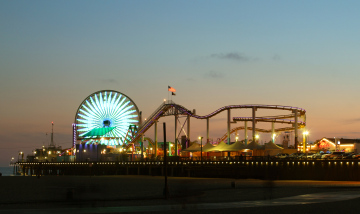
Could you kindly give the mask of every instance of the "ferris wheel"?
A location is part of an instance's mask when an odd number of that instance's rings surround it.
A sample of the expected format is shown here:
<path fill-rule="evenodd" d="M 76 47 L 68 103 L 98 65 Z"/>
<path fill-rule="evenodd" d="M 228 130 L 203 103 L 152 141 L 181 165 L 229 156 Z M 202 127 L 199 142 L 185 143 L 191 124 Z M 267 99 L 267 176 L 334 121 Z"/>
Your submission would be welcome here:
<path fill-rule="evenodd" d="M 110 145 L 123 144 L 120 142 L 124 142 L 126 136 L 130 125 L 137 126 L 139 125 L 140 116 L 139 111 L 135 103 L 126 95 L 116 91 L 110 90 L 102 90 L 89 95 L 80 105 L 75 116 L 75 122 L 77 129 L 76 131 L 77 139 L 94 139 L 94 141 Z"/>

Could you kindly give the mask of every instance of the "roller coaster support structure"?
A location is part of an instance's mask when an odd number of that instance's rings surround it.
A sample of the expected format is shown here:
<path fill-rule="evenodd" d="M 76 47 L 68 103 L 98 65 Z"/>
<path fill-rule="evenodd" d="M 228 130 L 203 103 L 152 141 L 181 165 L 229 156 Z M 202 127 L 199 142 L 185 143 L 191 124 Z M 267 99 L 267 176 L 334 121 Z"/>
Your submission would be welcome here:
<path fill-rule="evenodd" d="M 185 147 L 187 148 L 189 146 L 190 140 L 190 115 L 187 115 L 187 141 Z"/>
<path fill-rule="evenodd" d="M 175 156 L 178 156 L 178 145 L 177 140 L 178 142 L 177 135 L 177 125 L 179 116 L 178 115 L 178 111 L 176 107 L 175 110 L 175 141 L 174 139 L 175 147 Z M 169 149 L 169 155 L 171 155 L 171 151 Z"/>
<path fill-rule="evenodd" d="M 230 109 L 227 109 L 227 144 L 230 144 L 230 120 L 231 122 L 230 113 Z"/>
<path fill-rule="evenodd" d="M 209 136 L 209 118 L 207 118 L 207 143 L 211 142 L 210 141 Z"/>
<path fill-rule="evenodd" d="M 245 147 L 247 145 L 248 139 L 248 134 L 247 130 L 248 132 L 247 128 L 248 130 L 247 125 L 247 121 L 244 121 L 245 133 L 245 138 L 244 136 L 245 140 Z"/>
<path fill-rule="evenodd" d="M 275 143 L 275 122 L 272 122 L 272 143 Z"/>
<path fill-rule="evenodd" d="M 158 147 L 157 149 L 158 143 L 157 128 L 158 121 L 156 120 L 154 123 L 155 127 L 154 125 L 155 132 L 155 136 L 154 134 L 155 138 L 155 147 L 154 145 L 155 149 L 154 147 L 155 152 L 154 150 L 155 154 L 155 158 L 157 158 L 157 151 Z"/>
<path fill-rule="evenodd" d="M 255 142 L 256 138 L 255 140 L 256 136 L 255 137 L 256 133 L 255 135 L 256 131 L 255 133 L 256 127 L 255 128 L 256 120 L 255 122 L 256 115 L 256 107 L 252 107 L 252 141 Z"/>
<path fill-rule="evenodd" d="M 294 110 L 295 118 L 295 122 L 294 124 L 295 128 L 294 126 L 295 132 L 295 140 L 294 145 L 295 143 L 295 149 L 298 149 L 298 125 L 297 127 L 298 121 L 298 111 Z"/>

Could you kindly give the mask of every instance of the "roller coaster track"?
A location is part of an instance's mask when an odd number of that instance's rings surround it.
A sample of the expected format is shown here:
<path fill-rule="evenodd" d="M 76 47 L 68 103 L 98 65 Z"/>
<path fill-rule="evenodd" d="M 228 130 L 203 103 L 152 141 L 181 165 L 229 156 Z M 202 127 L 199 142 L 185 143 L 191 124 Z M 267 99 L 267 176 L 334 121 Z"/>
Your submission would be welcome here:
<path fill-rule="evenodd" d="M 276 116 L 272 118 L 270 117 L 257 117 L 256 116 L 255 121 L 266 122 L 272 122 L 281 123 L 290 124 L 294 124 L 295 122 L 294 120 L 290 120 L 280 119 L 276 118 Z M 233 121 L 251 121 L 253 120 L 252 117 L 233 117 Z M 298 125 L 300 129 L 300 126 L 305 126 L 305 122 L 301 121 L 298 121 Z"/>
<path fill-rule="evenodd" d="M 155 143 L 154 142 L 151 138 L 147 137 L 144 137 L 144 141 L 148 141 L 149 143 L 150 145 L 151 143 L 151 147 L 154 147 Z"/>
<path fill-rule="evenodd" d="M 253 109 L 251 108 L 260 109 L 265 109 L 288 110 L 292 112 L 297 111 L 298 117 L 306 115 L 305 109 L 290 106 L 272 105 L 231 105 L 222 107 L 211 113 L 204 116 L 200 116 L 193 113 L 188 109 L 181 105 L 175 103 L 171 101 L 167 101 L 162 103 L 148 118 L 138 129 L 137 133 L 135 135 L 132 139 L 130 143 L 133 143 L 139 140 L 142 135 L 160 118 L 164 116 L 175 115 L 173 114 L 184 115 L 188 115 L 197 119 L 207 119 L 215 116 L 223 111 L 234 109 Z M 294 121 L 288 120 L 283 119 L 294 117 L 295 114 L 291 114 L 289 115 L 285 115 L 265 117 L 258 118 L 256 121 L 271 122 L 294 123 Z M 305 122 L 298 121 L 298 126 L 305 125 Z M 245 120 L 244 116 L 237 118 L 232 119 Z M 246 120 L 251 121 L 247 117 Z"/>
<path fill-rule="evenodd" d="M 281 128 L 275 129 L 275 132 L 290 131 L 294 129 L 291 127 L 287 127 L 285 128 Z M 242 130 L 243 130 L 246 128 L 243 126 L 239 127 L 238 127 L 231 129 L 230 134 L 232 134 L 237 131 Z M 270 133 L 273 131 L 265 129 L 255 128 L 256 133 L 257 132 Z M 226 133 L 221 137 L 219 142 L 224 141 L 226 140 L 228 136 L 227 137 L 227 133 Z M 247 131 L 248 130 L 252 131 L 252 127 L 247 127 Z"/>

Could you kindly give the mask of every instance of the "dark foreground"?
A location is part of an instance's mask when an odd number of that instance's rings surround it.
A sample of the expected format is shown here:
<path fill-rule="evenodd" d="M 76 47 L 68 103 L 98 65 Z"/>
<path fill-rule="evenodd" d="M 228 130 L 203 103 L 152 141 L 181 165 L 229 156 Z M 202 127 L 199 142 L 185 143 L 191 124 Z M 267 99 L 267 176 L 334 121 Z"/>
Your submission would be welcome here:
<path fill-rule="evenodd" d="M 339 212 L 354 213 L 360 211 L 360 182 L 322 181 L 272 181 L 241 179 L 207 178 L 182 178 L 170 177 L 168 180 L 170 196 L 166 201 L 163 196 L 164 178 L 155 176 L 43 176 L 39 178 L 34 176 L 18 177 L 0 177 L 1 186 L 0 197 L 0 213 L 117 213 L 121 212 L 144 213 L 186 213 L 190 212 L 205 213 L 241 212 L 246 213 L 330 213 Z"/>

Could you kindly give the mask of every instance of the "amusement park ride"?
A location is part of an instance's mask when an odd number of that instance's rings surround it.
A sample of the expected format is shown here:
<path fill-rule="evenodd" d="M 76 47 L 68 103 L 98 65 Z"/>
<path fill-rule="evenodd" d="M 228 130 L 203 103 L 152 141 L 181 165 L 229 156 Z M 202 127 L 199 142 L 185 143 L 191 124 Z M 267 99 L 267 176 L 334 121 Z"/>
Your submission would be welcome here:
<path fill-rule="evenodd" d="M 207 115 L 201 116 L 183 106 L 170 101 L 165 101 L 143 122 L 141 113 L 133 100 L 124 94 L 113 90 L 102 90 L 89 95 L 80 105 L 76 113 L 75 120 L 73 127 L 73 147 L 76 143 L 95 144 L 104 144 L 109 146 L 124 145 L 129 148 L 139 141 L 142 150 L 143 148 L 144 135 L 153 125 L 155 130 L 154 142 L 149 140 L 154 146 L 154 150 L 157 151 L 158 137 L 157 132 L 158 120 L 162 117 L 171 116 L 175 116 L 175 151 L 178 151 L 178 140 L 179 136 L 177 124 L 179 116 L 185 116 L 187 124 L 186 141 L 190 143 L 190 118 L 206 120 L 207 128 L 206 142 L 209 142 L 209 127 L 210 119 L 224 111 L 227 111 L 227 133 L 219 140 L 230 143 L 230 135 L 239 130 L 244 130 L 245 134 L 245 146 L 248 142 L 247 135 L 248 130 L 252 131 L 252 141 L 256 141 L 256 132 L 272 133 L 274 137 L 276 133 L 294 130 L 295 136 L 295 146 L 297 149 L 298 143 L 298 131 L 306 127 L 306 110 L 297 107 L 274 105 L 231 105 L 222 107 Z M 280 110 L 289 112 L 289 114 L 270 116 L 256 116 L 257 109 Z M 252 109 L 252 117 L 235 117 L 231 118 L 231 111 L 235 109 Z M 262 129 L 255 127 L 258 122 L 272 123 L 271 129 Z M 230 129 L 230 123 L 243 122 L 245 125 Z M 275 128 L 276 123 L 289 124 L 290 126 L 283 128 Z M 248 126 L 248 122 L 251 122 L 251 127 Z"/>

